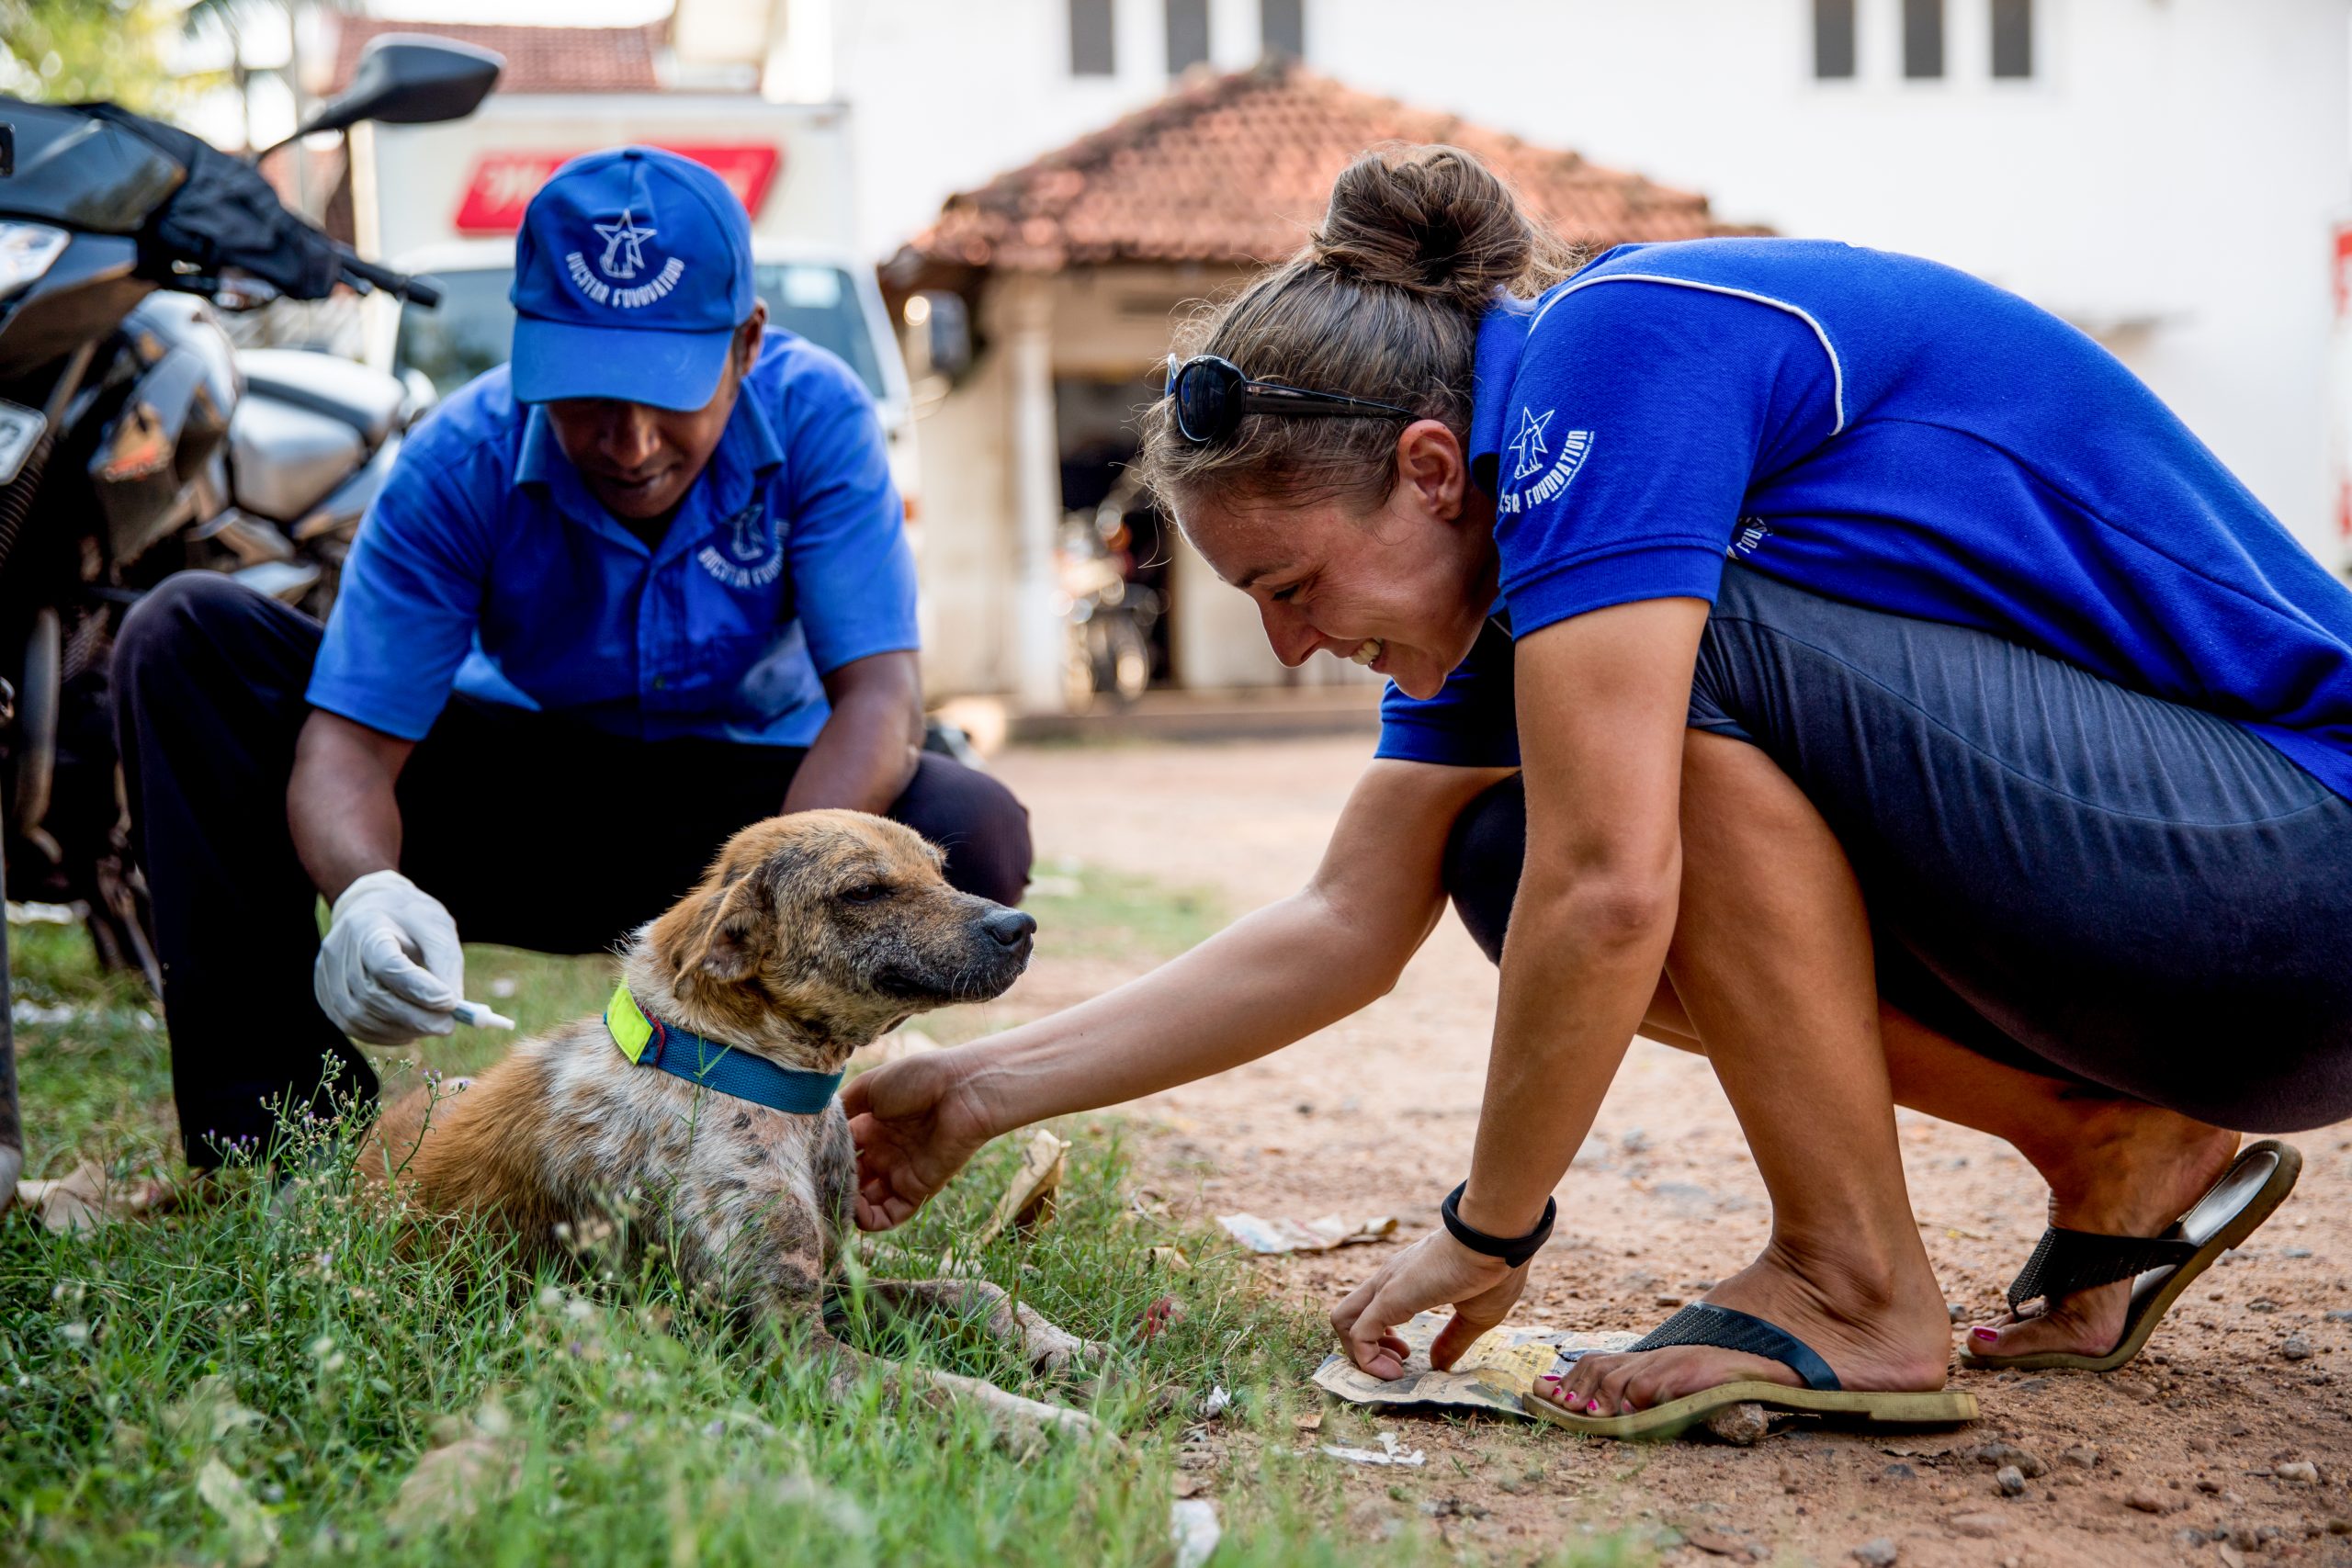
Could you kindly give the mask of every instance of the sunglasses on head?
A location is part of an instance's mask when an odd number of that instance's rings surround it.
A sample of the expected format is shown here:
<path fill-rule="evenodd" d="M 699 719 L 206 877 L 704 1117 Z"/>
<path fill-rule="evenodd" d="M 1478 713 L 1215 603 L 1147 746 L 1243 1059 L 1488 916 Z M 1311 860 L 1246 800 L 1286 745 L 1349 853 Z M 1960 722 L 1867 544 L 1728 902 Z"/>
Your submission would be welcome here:
<path fill-rule="evenodd" d="M 1292 416 L 1420 418 L 1416 412 L 1394 405 L 1303 388 L 1250 379 L 1237 365 L 1217 355 L 1203 355 L 1181 361 L 1172 353 L 1167 359 L 1166 396 L 1173 401 L 1177 427 L 1183 439 L 1199 446 L 1229 439 L 1246 414 L 1261 412 Z"/>

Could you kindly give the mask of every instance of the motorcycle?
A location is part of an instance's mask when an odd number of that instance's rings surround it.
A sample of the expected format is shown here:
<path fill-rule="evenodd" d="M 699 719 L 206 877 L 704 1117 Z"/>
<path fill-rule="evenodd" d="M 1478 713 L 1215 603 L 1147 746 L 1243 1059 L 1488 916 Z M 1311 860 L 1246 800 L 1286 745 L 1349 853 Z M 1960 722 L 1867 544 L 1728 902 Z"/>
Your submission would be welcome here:
<path fill-rule="evenodd" d="M 1066 626 L 1063 684 L 1069 711 L 1088 712 L 1099 694 L 1124 707 L 1142 697 L 1154 675 L 1153 630 L 1165 608 L 1161 593 L 1140 579 L 1135 556 L 1136 525 L 1154 516 L 1139 481 L 1131 474 L 1122 478 L 1096 508 L 1067 513 L 1057 552 L 1057 604 Z"/>
<path fill-rule="evenodd" d="M 122 616 L 154 582 L 188 566 L 221 570 L 288 603 L 322 608 L 362 513 L 389 472 L 414 404 L 400 381 L 319 354 L 233 348 L 218 312 L 376 288 L 428 308 L 439 299 L 433 287 L 363 260 L 283 207 L 257 168 L 265 152 L 239 161 L 177 130 L 106 105 L 45 106 L 0 97 L 0 880 L 9 897 L 82 906 L 102 964 L 138 971 L 160 990 L 142 887 L 131 862 L 107 684 L 107 655 Z M 346 91 L 321 107 L 288 141 L 369 120 L 419 124 L 470 115 L 498 79 L 500 56 L 446 40 L 387 35 L 370 42 Z M 11 1199 L 23 1162 L 10 1019 L 0 1012 L 0 1209 Z M 6 943 L 0 933 L 0 997 L 6 994 Z"/>

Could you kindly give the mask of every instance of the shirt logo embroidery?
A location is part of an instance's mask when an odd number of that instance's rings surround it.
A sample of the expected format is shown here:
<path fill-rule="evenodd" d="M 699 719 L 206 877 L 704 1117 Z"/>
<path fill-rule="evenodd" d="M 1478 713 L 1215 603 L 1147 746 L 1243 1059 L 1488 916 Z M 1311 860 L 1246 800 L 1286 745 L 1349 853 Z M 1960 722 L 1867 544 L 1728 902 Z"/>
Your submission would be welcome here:
<path fill-rule="evenodd" d="M 1555 455 L 1546 438 L 1555 410 L 1547 410 L 1539 415 L 1530 408 L 1523 408 L 1521 427 L 1508 445 L 1516 457 L 1510 479 L 1514 487 L 1521 480 L 1533 480 L 1523 488 L 1507 488 L 1498 499 L 1498 513 L 1507 515 L 1517 514 L 1557 497 L 1576 477 L 1590 450 L 1595 434 L 1588 430 L 1568 430 L 1558 438 L 1558 451 Z"/>
<path fill-rule="evenodd" d="M 605 243 L 593 267 L 583 250 L 571 252 L 566 258 L 566 271 L 577 289 L 594 304 L 622 310 L 635 310 L 660 300 L 674 289 L 685 268 L 683 259 L 670 256 L 651 278 L 631 287 L 616 288 L 606 277 L 625 285 L 639 277 L 648 265 L 643 243 L 658 236 L 656 228 L 636 222 L 630 210 L 626 208 L 616 221 L 592 225 Z"/>
<path fill-rule="evenodd" d="M 1752 515 L 1740 520 L 1739 531 L 1726 547 L 1725 553 L 1727 558 L 1735 559 L 1754 555 L 1771 531 L 1762 518 Z"/>
<path fill-rule="evenodd" d="M 696 554 L 696 561 L 717 581 L 739 590 L 765 586 L 779 580 L 784 563 L 783 540 L 769 530 L 764 502 L 756 500 L 725 520 L 723 525 L 729 535 L 724 550 L 715 544 L 707 545 Z"/>
<path fill-rule="evenodd" d="M 1514 482 L 1525 479 L 1538 472 L 1549 449 L 1544 439 L 1544 432 L 1556 411 L 1546 411 L 1540 418 L 1530 409 L 1523 409 L 1521 428 L 1510 444 L 1517 457 L 1511 477 Z"/>

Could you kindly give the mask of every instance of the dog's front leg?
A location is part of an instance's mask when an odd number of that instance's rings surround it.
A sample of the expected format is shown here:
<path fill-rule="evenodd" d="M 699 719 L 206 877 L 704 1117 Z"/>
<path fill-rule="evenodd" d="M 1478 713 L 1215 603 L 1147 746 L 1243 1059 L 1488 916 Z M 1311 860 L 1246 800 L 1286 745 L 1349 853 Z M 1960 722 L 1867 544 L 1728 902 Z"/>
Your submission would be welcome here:
<path fill-rule="evenodd" d="M 1016 1395 L 982 1380 L 872 1356 L 846 1345 L 820 1327 L 808 1337 L 810 1350 L 826 1372 L 829 1397 L 841 1402 L 863 1376 L 876 1375 L 890 1397 L 939 1410 L 952 1401 L 962 1401 L 981 1409 L 999 1445 L 1020 1453 L 1033 1450 L 1055 1434 L 1090 1434 L 1102 1429 L 1095 1418 L 1086 1413 Z"/>
<path fill-rule="evenodd" d="M 1100 1364 L 1108 1355 L 1110 1347 L 1072 1335 L 990 1281 L 966 1280 L 869 1280 L 863 1282 L 864 1291 L 891 1314 L 908 1319 L 919 1314 L 952 1315 L 968 1324 L 995 1341 L 1019 1350 L 1033 1371 L 1050 1374 Z"/>

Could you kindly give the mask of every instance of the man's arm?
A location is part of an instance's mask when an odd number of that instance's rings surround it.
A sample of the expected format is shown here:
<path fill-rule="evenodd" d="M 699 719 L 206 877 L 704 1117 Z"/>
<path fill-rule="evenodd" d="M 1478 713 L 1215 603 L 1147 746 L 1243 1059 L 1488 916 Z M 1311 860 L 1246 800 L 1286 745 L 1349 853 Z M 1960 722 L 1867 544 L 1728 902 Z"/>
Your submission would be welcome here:
<path fill-rule="evenodd" d="M 923 731 L 919 659 L 913 651 L 879 653 L 848 662 L 823 677 L 831 712 L 791 783 L 782 807 L 786 813 L 832 807 L 883 814 L 906 788 L 913 775 L 922 747 Z"/>
<path fill-rule="evenodd" d="M 298 856 L 321 893 L 332 903 L 357 878 L 373 872 L 398 868 L 403 830 L 393 786 L 415 745 L 323 710 L 314 710 L 300 731 L 288 797 L 288 816 Z"/>

